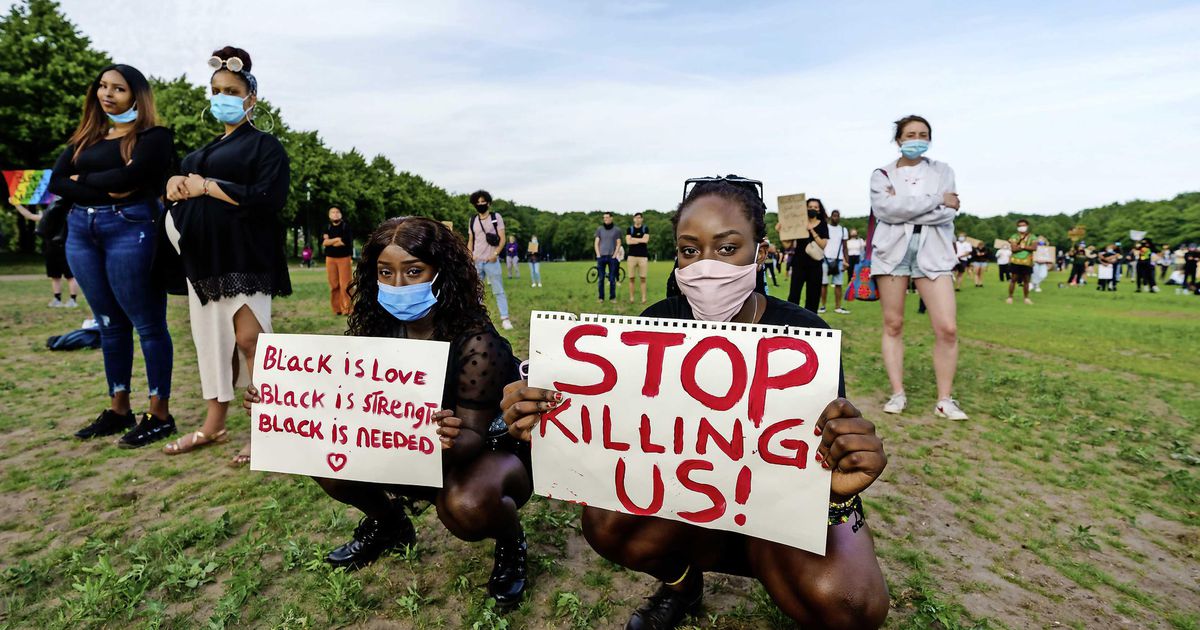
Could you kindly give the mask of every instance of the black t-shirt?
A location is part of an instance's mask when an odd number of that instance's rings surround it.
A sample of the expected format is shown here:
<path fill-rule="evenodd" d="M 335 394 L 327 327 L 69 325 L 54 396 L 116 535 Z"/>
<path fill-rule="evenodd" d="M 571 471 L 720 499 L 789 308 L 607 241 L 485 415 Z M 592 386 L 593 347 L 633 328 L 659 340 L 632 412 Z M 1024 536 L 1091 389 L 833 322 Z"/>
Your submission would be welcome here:
<path fill-rule="evenodd" d="M 1198 262 L 1200 262 L 1200 250 L 1196 251 L 1188 251 L 1184 253 L 1184 262 L 1185 270 L 1189 272 L 1194 272 L 1197 268 Z"/>
<path fill-rule="evenodd" d="M 830 329 L 829 325 L 817 315 L 792 303 L 768 296 L 766 307 L 758 324 L 809 328 Z M 686 298 L 681 295 L 667 298 L 649 306 L 641 313 L 642 317 L 690 320 L 696 319 Z M 844 374 L 839 366 L 839 375 L 838 396 L 845 397 Z"/>
<path fill-rule="evenodd" d="M 806 237 L 795 241 L 795 253 L 791 259 L 793 267 L 811 267 L 821 265 L 823 260 L 815 260 L 810 257 L 805 250 L 808 244 L 814 239 L 806 233 Z M 829 225 L 824 221 L 822 221 L 813 229 L 819 237 L 827 240 L 829 237 Z"/>
<path fill-rule="evenodd" d="M 352 235 L 347 223 L 344 220 L 336 225 L 331 224 L 327 225 L 323 233 L 327 238 L 341 238 L 344 245 L 341 246 L 331 245 L 324 248 L 325 257 L 340 258 L 352 256 Z"/>
<path fill-rule="evenodd" d="M 54 167 L 49 191 L 82 206 L 125 204 L 156 199 L 163 194 L 167 177 L 174 159 L 173 134 L 165 127 L 153 127 L 139 133 L 127 164 L 121 153 L 122 138 L 102 140 L 84 149 L 74 161 L 74 146 L 70 145 L 61 153 Z M 128 197 L 114 198 L 108 194 L 132 192 Z M 70 180 L 71 175 L 79 175 L 77 180 Z"/>
<path fill-rule="evenodd" d="M 645 243 L 640 243 L 629 245 L 626 256 L 643 257 L 648 257 L 648 245 Z M 627 234 L 635 238 L 639 238 L 649 234 L 648 228 L 644 225 L 640 227 L 632 226 L 628 228 Z"/>
<path fill-rule="evenodd" d="M 973 248 L 971 258 L 972 262 L 986 262 L 990 259 L 988 253 L 985 247 L 981 246 Z"/>

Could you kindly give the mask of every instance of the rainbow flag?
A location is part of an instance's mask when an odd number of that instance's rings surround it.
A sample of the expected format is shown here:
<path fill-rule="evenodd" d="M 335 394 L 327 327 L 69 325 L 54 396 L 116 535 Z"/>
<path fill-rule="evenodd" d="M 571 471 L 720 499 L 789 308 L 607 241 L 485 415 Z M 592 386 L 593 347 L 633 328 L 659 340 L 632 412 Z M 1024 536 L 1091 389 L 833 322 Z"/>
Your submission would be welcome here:
<path fill-rule="evenodd" d="M 41 205 L 53 203 L 58 197 L 48 192 L 52 169 L 37 169 L 35 170 L 11 170 L 3 171 L 3 175 L 8 188 L 10 202 L 26 205 Z"/>

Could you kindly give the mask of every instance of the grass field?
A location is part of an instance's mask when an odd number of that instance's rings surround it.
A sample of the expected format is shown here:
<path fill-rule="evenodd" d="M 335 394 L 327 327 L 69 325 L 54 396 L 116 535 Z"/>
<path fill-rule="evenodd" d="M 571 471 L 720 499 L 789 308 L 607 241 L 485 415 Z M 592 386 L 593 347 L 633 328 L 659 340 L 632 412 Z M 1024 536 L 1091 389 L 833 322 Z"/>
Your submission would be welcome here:
<path fill-rule="evenodd" d="M 844 330 L 844 362 L 850 397 L 878 426 L 891 459 L 883 479 L 867 491 L 866 504 L 893 600 L 888 628 L 1200 628 L 1200 297 L 1134 293 L 1127 282 L 1116 294 L 1054 287 L 1065 275 L 1052 275 L 1035 306 L 1007 305 L 992 269 L 985 287 L 959 293 L 961 357 L 956 394 L 973 419 L 960 424 L 934 419 L 930 327 L 910 300 L 907 365 L 910 412 L 885 418 L 878 410 L 889 393 L 879 354 L 878 304 L 851 303 L 851 316 L 828 315 L 831 324 Z M 46 337 L 78 326 L 86 311 L 46 308 L 47 280 L 0 280 L 0 436 L 0 571 L 0 628 L 146 627 L 150 628 L 251 627 L 579 628 L 622 627 L 629 611 L 654 589 L 651 579 L 616 568 L 593 554 L 579 533 L 576 507 L 535 498 L 522 512 L 530 541 L 531 597 L 518 609 L 502 616 L 484 602 L 483 587 L 491 567 L 491 544 L 465 544 L 452 538 L 428 511 L 417 519 L 419 544 L 357 573 L 329 570 L 321 557 L 348 538 L 359 515 L 325 496 L 311 480 L 232 469 L 225 464 L 248 435 L 247 416 L 239 409 L 231 419 L 232 442 L 185 456 L 167 457 L 156 448 L 122 451 L 110 440 L 79 442 L 68 436 L 101 410 L 105 391 L 100 352 L 50 353 L 43 346 Z M 585 263 L 543 264 L 544 289 L 531 289 L 525 279 L 507 284 L 515 323 L 512 342 L 523 356 L 530 310 L 597 311 L 593 286 L 584 284 Z M 689 622 L 700 628 L 774 628 L 786 625 L 758 585 L 747 580 L 711 574 L 704 614 Z M 293 270 L 296 295 L 274 302 L 276 331 L 341 334 L 344 323 L 329 314 L 323 269 Z M 176 346 L 172 409 L 183 430 L 196 428 L 203 411 L 184 298 L 172 298 L 169 315 Z M 603 311 L 635 315 L 642 308 L 623 301 Z M 146 391 L 140 355 L 135 361 L 135 388 Z M 653 266 L 654 287 L 661 287 L 669 267 Z"/>

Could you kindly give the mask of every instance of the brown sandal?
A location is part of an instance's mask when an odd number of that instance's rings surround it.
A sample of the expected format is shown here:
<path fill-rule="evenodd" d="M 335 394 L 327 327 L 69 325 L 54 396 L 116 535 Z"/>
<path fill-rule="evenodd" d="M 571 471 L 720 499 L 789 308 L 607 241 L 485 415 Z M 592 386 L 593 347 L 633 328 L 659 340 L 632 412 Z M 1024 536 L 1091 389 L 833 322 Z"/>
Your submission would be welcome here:
<path fill-rule="evenodd" d="M 163 453 L 170 455 L 174 455 L 186 453 L 205 446 L 226 441 L 227 437 L 227 431 L 223 429 L 212 436 L 209 436 L 199 430 L 179 438 L 163 447 Z M 185 446 L 184 439 L 191 438 Z"/>

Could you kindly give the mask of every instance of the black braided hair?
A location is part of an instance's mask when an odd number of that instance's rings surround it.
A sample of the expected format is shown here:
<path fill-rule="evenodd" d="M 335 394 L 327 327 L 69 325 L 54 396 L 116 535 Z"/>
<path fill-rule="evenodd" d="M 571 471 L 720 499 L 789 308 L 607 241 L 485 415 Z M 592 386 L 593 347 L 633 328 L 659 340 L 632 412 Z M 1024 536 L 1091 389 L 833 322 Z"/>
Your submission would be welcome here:
<path fill-rule="evenodd" d="M 754 226 L 756 242 L 766 237 L 765 215 L 766 207 L 755 185 L 747 182 L 737 182 L 726 180 L 697 183 L 679 205 L 671 218 L 673 228 L 677 230 L 682 211 L 699 198 L 707 196 L 716 196 L 739 205 L 747 218 Z"/>

